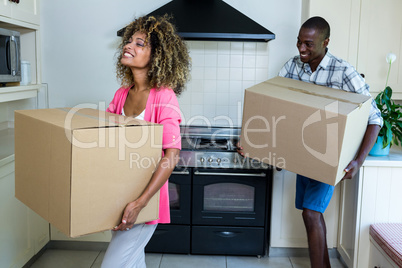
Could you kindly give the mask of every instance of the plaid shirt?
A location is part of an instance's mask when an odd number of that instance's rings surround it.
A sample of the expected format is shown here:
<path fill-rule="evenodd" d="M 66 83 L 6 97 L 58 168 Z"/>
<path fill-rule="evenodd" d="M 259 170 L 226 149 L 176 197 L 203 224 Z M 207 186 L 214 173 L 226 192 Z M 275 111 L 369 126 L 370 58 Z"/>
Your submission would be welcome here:
<path fill-rule="evenodd" d="M 290 78 L 319 85 L 320 85 L 366 95 L 371 97 L 369 91 L 369 87 L 361 76 L 356 70 L 355 68 L 345 61 L 336 57 L 331 54 L 328 51 L 318 66 L 315 72 L 312 72 L 309 64 L 301 62 L 300 56 L 296 56 L 288 61 L 279 72 L 279 76 Z M 368 122 L 370 124 L 383 125 L 383 120 L 374 100 L 373 98 Z"/>

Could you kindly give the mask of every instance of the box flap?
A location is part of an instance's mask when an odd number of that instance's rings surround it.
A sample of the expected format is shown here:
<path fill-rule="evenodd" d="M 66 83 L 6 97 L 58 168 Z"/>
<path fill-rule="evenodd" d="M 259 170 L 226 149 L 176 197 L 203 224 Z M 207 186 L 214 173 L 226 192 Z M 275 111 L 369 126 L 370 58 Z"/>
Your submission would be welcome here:
<path fill-rule="evenodd" d="M 371 99 L 369 96 L 326 87 L 288 78 L 280 77 L 276 77 L 266 81 L 245 90 L 260 94 L 265 95 L 270 97 L 297 103 L 318 109 L 327 109 L 328 105 L 334 102 L 338 102 L 336 113 L 346 115 L 358 107 L 363 103 Z"/>
<path fill-rule="evenodd" d="M 67 131 L 74 129 L 95 128 L 104 127 L 131 126 L 144 125 L 158 125 L 156 124 L 133 118 L 106 112 L 89 108 L 56 108 L 54 109 L 46 109 L 24 110 L 17 111 L 20 113 L 40 120 L 56 126 L 64 128 Z"/>

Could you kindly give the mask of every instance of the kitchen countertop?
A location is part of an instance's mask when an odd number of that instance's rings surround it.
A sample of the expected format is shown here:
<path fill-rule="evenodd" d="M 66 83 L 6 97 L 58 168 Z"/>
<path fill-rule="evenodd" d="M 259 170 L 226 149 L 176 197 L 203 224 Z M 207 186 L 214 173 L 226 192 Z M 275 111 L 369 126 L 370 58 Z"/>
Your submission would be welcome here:
<path fill-rule="evenodd" d="M 398 147 L 394 145 L 394 146 L 391 147 L 390 152 L 388 156 L 376 157 L 378 156 L 368 156 L 363 164 L 364 167 L 370 167 L 368 166 L 377 167 L 402 167 L 402 149 L 399 145 Z"/>

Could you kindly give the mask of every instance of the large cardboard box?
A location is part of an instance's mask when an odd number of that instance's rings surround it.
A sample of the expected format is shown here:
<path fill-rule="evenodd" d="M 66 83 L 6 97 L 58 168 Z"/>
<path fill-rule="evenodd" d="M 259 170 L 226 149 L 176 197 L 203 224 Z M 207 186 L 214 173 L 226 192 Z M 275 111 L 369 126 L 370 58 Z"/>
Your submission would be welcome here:
<path fill-rule="evenodd" d="M 21 201 L 68 236 L 74 237 L 110 229 L 120 223 L 123 211 L 127 203 L 134 200 L 142 193 L 149 181 L 155 168 L 161 157 L 162 126 L 135 119 L 91 109 L 77 109 L 64 108 L 58 109 L 23 110 L 15 112 L 15 195 Z M 137 223 L 158 219 L 159 193 L 157 193 L 139 215 Z"/>
<path fill-rule="evenodd" d="M 244 149 L 246 156 L 335 186 L 344 177 L 344 169 L 355 156 L 360 146 L 363 137 L 366 130 L 371 103 L 371 98 L 367 96 L 343 91 L 287 78 L 276 77 L 245 90 L 241 140 L 240 144 Z"/>

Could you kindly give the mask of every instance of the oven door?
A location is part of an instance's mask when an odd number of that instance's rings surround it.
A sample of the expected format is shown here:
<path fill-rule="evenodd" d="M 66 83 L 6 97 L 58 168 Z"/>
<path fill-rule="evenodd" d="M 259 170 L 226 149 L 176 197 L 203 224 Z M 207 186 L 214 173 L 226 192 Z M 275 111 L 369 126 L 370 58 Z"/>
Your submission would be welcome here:
<path fill-rule="evenodd" d="M 189 170 L 185 168 L 175 168 L 175 169 L 169 179 L 169 198 L 170 206 L 171 224 L 190 224 L 190 220 L 191 214 L 190 215 L 191 205 L 191 174 Z"/>
<path fill-rule="evenodd" d="M 268 174 L 267 170 L 250 170 L 228 169 L 194 169 L 193 178 L 193 200 L 192 223 L 196 225 L 218 225 L 241 226 L 264 226 L 266 215 L 267 196 Z"/>
<path fill-rule="evenodd" d="M 175 169 L 169 179 L 169 196 L 170 206 L 171 224 L 158 224 L 157 228 L 145 249 L 146 252 L 171 253 L 179 253 L 190 254 L 190 221 L 191 213 L 190 215 L 191 203 L 191 174 L 187 168 L 176 168 Z"/>

